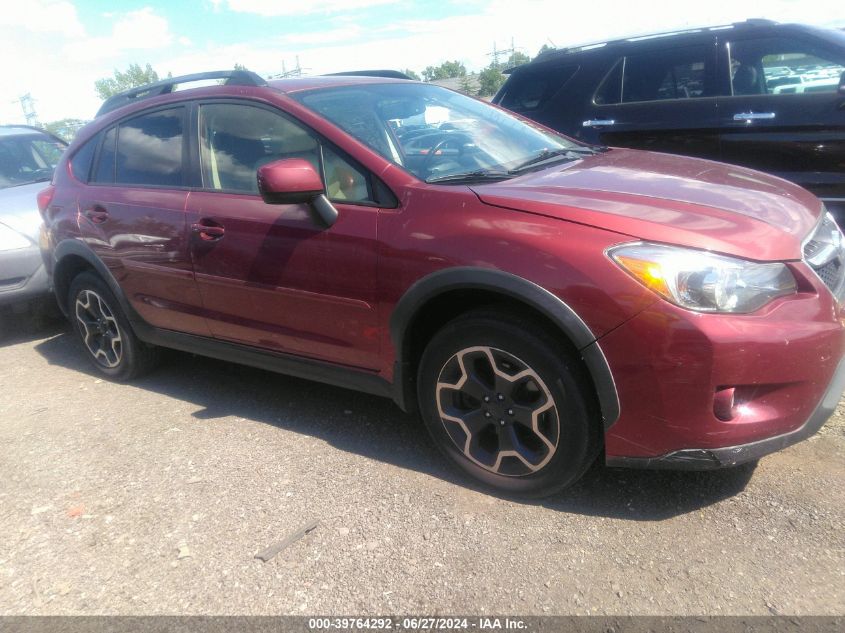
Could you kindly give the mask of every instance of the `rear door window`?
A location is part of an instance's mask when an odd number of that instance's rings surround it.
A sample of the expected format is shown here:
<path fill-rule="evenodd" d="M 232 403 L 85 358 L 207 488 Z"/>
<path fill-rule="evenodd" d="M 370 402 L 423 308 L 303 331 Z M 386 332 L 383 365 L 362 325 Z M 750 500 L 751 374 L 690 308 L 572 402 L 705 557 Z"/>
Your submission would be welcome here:
<path fill-rule="evenodd" d="M 541 109 L 565 86 L 578 70 L 578 65 L 569 65 L 567 66 L 555 66 L 544 68 L 537 68 L 516 73 L 507 84 L 503 95 L 498 104 L 515 112 L 528 112 Z"/>
<path fill-rule="evenodd" d="M 183 141 L 184 107 L 179 107 L 145 114 L 120 123 L 118 131 L 115 178 L 116 183 L 135 185 L 147 185 L 165 187 L 178 187 L 182 185 L 183 165 Z"/>
<path fill-rule="evenodd" d="M 658 50 L 632 54 L 621 58 L 606 77 L 596 92 L 595 104 L 609 104 L 688 99 L 710 96 L 706 88 L 706 79 L 708 52 L 706 46 L 692 46 L 668 50 Z"/>

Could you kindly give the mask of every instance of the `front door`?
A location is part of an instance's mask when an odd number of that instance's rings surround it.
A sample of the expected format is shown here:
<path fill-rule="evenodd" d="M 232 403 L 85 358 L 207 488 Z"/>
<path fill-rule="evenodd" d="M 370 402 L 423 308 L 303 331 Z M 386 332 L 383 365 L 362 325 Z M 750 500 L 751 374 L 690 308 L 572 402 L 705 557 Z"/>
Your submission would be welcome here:
<path fill-rule="evenodd" d="M 721 156 L 724 161 L 765 171 L 800 184 L 828 202 L 831 209 L 840 208 L 840 219 L 845 218 L 845 96 L 837 91 L 841 76 L 845 69 L 845 50 L 807 39 L 778 37 L 757 38 L 746 35 L 722 43 L 722 66 L 725 76 L 725 96 L 718 99 L 721 122 Z"/>
<path fill-rule="evenodd" d="M 210 329 L 219 339 L 361 368 L 378 368 L 378 334 L 375 308 L 376 290 L 376 236 L 378 209 L 373 200 L 370 176 L 277 109 L 240 102 L 199 104 L 198 123 L 202 189 L 190 192 L 187 205 L 193 230 L 192 247 L 194 267 Z M 283 158 L 302 158 L 310 161 L 324 176 L 328 194 L 340 213 L 335 225 L 327 229 L 315 222 L 309 204 L 270 205 L 258 195 L 256 171 L 261 164 Z"/>

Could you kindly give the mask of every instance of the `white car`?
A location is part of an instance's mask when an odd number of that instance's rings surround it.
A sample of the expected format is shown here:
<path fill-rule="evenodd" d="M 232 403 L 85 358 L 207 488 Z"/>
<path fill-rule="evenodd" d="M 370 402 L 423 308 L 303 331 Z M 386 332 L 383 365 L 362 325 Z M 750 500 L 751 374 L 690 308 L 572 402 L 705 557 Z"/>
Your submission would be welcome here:
<path fill-rule="evenodd" d="M 54 168 L 66 147 L 66 143 L 57 137 L 38 128 L 20 125 L 0 125 L 0 308 L 24 305 L 32 301 L 49 297 L 49 280 L 45 271 L 39 247 L 39 234 L 42 221 L 38 210 L 37 195 L 51 179 Z"/>

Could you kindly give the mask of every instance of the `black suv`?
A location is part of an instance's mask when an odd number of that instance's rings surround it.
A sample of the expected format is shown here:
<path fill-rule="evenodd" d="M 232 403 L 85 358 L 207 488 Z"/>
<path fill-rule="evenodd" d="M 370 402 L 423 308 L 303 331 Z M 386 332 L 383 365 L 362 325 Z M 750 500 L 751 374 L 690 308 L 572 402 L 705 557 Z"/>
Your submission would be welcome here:
<path fill-rule="evenodd" d="M 796 182 L 819 196 L 841 221 L 845 220 L 845 32 L 794 24 L 781 24 L 765 20 L 751 20 L 741 23 L 611 41 L 544 53 L 528 64 L 514 69 L 493 102 L 555 129 L 588 142 L 696 156 L 752 167 Z"/>

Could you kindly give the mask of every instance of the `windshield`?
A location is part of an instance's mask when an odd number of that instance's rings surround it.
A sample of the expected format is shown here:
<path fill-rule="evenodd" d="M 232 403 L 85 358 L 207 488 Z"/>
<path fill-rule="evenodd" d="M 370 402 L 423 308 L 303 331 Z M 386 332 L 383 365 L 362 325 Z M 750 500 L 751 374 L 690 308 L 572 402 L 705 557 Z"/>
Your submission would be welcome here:
<path fill-rule="evenodd" d="M 5 188 L 37 182 L 48 181 L 66 146 L 48 137 L 33 134 L 17 136 L 0 136 L 0 188 Z"/>
<path fill-rule="evenodd" d="M 431 182 L 457 180 L 464 174 L 468 179 L 494 176 L 509 177 L 512 170 L 539 163 L 555 157 L 560 158 L 569 151 L 584 152 L 586 147 L 556 134 L 544 131 L 490 105 L 438 86 L 410 83 L 375 84 L 316 90 L 291 95 L 382 155 L 423 180 Z"/>

